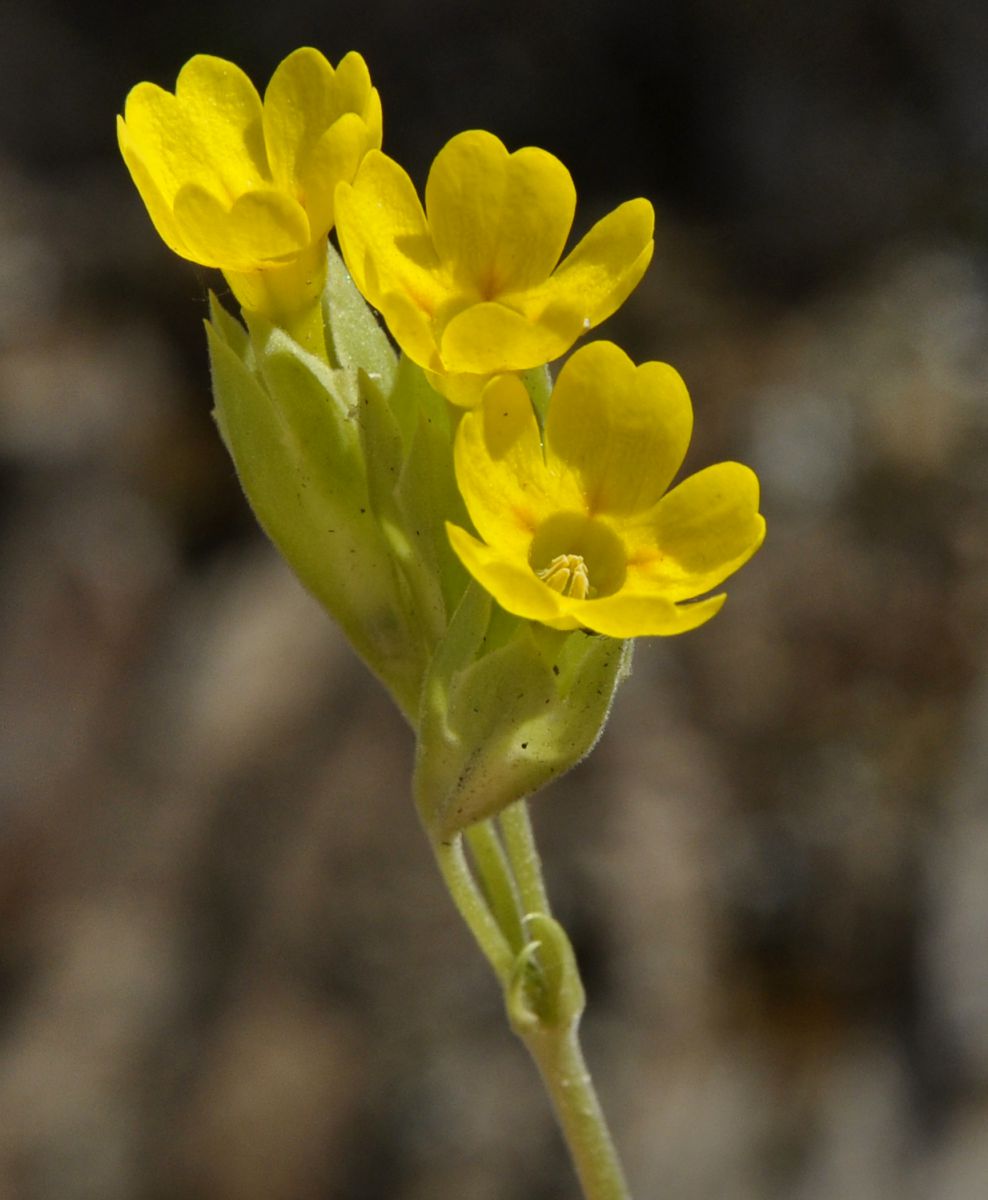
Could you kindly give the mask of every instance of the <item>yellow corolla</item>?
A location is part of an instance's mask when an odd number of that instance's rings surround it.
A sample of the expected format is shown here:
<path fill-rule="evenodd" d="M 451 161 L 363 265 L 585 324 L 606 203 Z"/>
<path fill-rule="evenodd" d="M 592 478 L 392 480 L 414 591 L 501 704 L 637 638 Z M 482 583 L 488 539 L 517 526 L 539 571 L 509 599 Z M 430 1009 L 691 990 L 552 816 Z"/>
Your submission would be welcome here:
<path fill-rule="evenodd" d="M 747 561 L 764 540 L 765 523 L 758 511 L 759 489 L 755 473 L 739 463 L 725 462 L 706 468 L 666 492 L 686 453 L 692 430 L 692 408 L 685 385 L 673 368 L 660 362 L 636 365 L 614 344 L 601 341 L 577 350 L 563 367 L 551 396 L 543 440 L 528 394 L 516 376 L 502 375 L 486 385 L 482 404 L 463 417 L 456 435 L 455 458 L 456 479 L 479 539 L 458 526 L 446 525 L 454 549 L 468 571 L 507 611 L 566 631 L 581 627 L 618 638 L 674 634 L 693 629 L 713 617 L 725 601 L 723 595 L 697 600 Z"/>
<path fill-rule="evenodd" d="M 577 199 L 573 182 L 567 168 L 551 154 L 531 146 L 510 154 L 498 139 L 485 131 L 468 131 L 453 138 L 437 155 L 427 179 L 424 210 L 406 171 L 377 150 L 366 155 L 353 185 L 342 184 L 337 190 L 337 233 L 349 271 L 367 300 L 383 314 L 397 342 L 408 357 L 431 373 L 435 384 L 457 403 L 476 404 L 487 376 L 537 367 L 564 355 L 581 335 L 615 311 L 640 280 L 652 256 L 654 213 L 647 199 L 629 200 L 599 221 L 563 261 L 559 261 L 571 229 Z"/>
<path fill-rule="evenodd" d="M 275 70 L 262 101 L 247 75 L 233 63 L 209 55 L 196 55 L 181 69 L 174 94 L 146 81 L 131 89 L 118 129 L 119 147 L 158 233 L 173 251 L 194 262 L 223 269 L 244 307 L 264 309 L 264 282 L 257 273 L 277 271 L 301 259 L 307 272 L 320 271 L 325 259 L 323 239 L 334 222 L 336 184 L 353 179 L 366 152 L 381 145 L 381 104 L 361 55 L 348 53 L 335 69 L 318 50 L 303 47 L 290 55 Z"/>

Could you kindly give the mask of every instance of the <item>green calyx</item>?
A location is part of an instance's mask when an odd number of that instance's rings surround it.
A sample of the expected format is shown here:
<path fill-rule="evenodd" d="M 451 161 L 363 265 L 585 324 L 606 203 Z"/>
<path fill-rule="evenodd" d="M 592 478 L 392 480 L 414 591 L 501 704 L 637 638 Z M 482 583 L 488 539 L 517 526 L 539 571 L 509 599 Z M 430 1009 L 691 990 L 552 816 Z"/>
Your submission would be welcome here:
<path fill-rule="evenodd" d="M 631 643 L 574 632 L 564 634 L 505 614 L 477 584 L 471 583 L 432 659 L 423 688 L 415 778 L 416 797 L 426 826 L 445 838 L 531 794 L 576 764 L 592 749 L 603 729 L 617 686 L 630 669 Z"/>
<path fill-rule="evenodd" d="M 562 633 L 507 615 L 466 573 L 448 542 L 445 522 L 468 523 L 453 472 L 452 446 L 459 412 L 433 389 L 421 369 L 394 352 L 378 321 L 356 289 L 339 256 L 330 247 L 322 302 L 326 357 L 316 356 L 258 314 L 246 314 L 246 330 L 213 299 L 208 330 L 216 421 L 259 523 L 305 585 L 340 625 L 358 653 L 388 688 L 418 735 L 415 792 L 423 822 L 434 837 L 450 836 L 533 792 L 580 760 L 595 745 L 618 683 L 629 668 L 630 644 L 578 632 Z M 552 382 L 544 368 L 524 379 L 538 409 L 543 409 Z"/>

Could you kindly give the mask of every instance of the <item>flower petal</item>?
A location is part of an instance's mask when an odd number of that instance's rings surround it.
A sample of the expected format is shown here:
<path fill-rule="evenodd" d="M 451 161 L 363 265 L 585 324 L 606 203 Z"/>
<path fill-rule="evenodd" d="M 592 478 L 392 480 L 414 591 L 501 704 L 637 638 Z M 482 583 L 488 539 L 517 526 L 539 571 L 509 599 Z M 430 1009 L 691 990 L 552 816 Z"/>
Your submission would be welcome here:
<path fill-rule="evenodd" d="M 361 114 L 368 130 L 369 144 L 370 148 L 380 149 L 383 136 L 383 128 L 382 105 L 377 88 L 372 88 L 368 96 Z M 342 70 L 343 63 L 339 66 Z"/>
<path fill-rule="evenodd" d="M 292 53 L 277 67 L 265 93 L 263 121 L 265 137 L 274 177 L 280 186 L 305 206 L 315 235 L 327 231 L 332 226 L 335 185 L 340 181 L 352 182 L 365 151 L 380 146 L 380 102 L 362 56 L 351 51 L 335 69 L 319 51 L 307 46 Z"/>
<path fill-rule="evenodd" d="M 125 102 L 124 121 L 131 152 L 139 156 L 146 170 L 169 205 L 180 187 L 194 179 L 200 183 L 207 178 L 216 188 L 218 181 L 209 161 L 208 148 L 203 145 L 184 113 L 176 96 L 151 82 L 141 82 L 131 89 Z"/>
<path fill-rule="evenodd" d="M 188 248 L 175 221 L 171 205 L 171 197 L 164 194 L 158 180 L 146 166 L 123 118 L 118 115 L 117 122 L 118 144 L 127 167 L 159 235 L 169 248 L 181 256 L 195 260 Z"/>
<path fill-rule="evenodd" d="M 311 241 L 305 210 L 283 193 L 271 187 L 241 195 L 229 209 L 203 188 L 190 185 L 179 190 L 174 206 L 175 218 L 183 237 L 197 261 L 243 271 L 285 260 L 305 249 Z"/>
<path fill-rule="evenodd" d="M 564 598 L 537 578 L 526 563 L 480 542 L 465 530 L 448 522 L 446 528 L 452 547 L 466 569 L 495 599 L 507 611 L 521 617 L 538 621 L 561 630 L 572 630 L 579 627 L 579 622 L 564 611 Z"/>
<path fill-rule="evenodd" d="M 615 344 L 599 340 L 576 351 L 561 370 L 551 398 L 546 425 L 546 458 L 550 468 L 574 474 L 590 514 L 619 516 L 649 510 L 664 493 L 683 460 L 692 431 L 692 410 L 685 384 L 672 366 L 652 361 L 637 367 Z"/>
<path fill-rule="evenodd" d="M 726 600 L 726 595 L 720 595 L 690 604 L 675 604 L 662 595 L 636 594 L 623 591 L 612 596 L 598 600 L 563 600 L 565 612 L 585 627 L 614 638 L 631 638 L 641 636 L 670 636 L 695 629 L 716 615 Z"/>
<path fill-rule="evenodd" d="M 370 134 L 363 118 L 353 113 L 344 113 L 324 134 L 298 166 L 297 177 L 299 199 L 304 204 L 314 234 L 326 234 L 333 225 L 335 217 L 335 193 L 337 182 L 352 182 L 366 152 L 371 149 Z"/>
<path fill-rule="evenodd" d="M 355 51 L 350 51 L 340 61 L 336 68 L 335 93 L 339 112 L 353 112 L 365 118 L 368 116 L 368 104 L 373 110 L 373 99 L 377 94 L 371 83 L 371 79 L 368 67 L 362 55 Z M 380 103 L 378 99 L 376 109 L 380 112 Z M 378 129 L 378 146 L 380 141 L 380 129 Z"/>
<path fill-rule="evenodd" d="M 443 330 L 440 341 L 441 356 L 447 371 L 483 374 L 526 370 L 555 359 L 569 349 L 571 342 L 560 339 L 550 328 L 534 323 L 496 301 L 471 305 L 453 317 Z"/>
<path fill-rule="evenodd" d="M 454 447 L 454 464 L 458 486 L 476 530 L 485 541 L 518 554 L 523 562 L 527 562 L 528 549 L 537 526 L 555 509 L 554 498 L 547 494 L 547 479 L 538 424 L 528 392 L 516 375 L 499 375 L 484 390 L 482 403 L 464 415 L 457 431 Z"/>
<path fill-rule="evenodd" d="M 371 150 L 364 159 L 353 184 L 340 183 L 335 196 L 337 232 L 346 264 L 358 288 L 374 307 L 385 311 L 381 300 L 390 293 L 401 293 L 430 318 L 446 294 L 439 263 L 422 208 L 410 178 L 398 164 L 379 151 Z"/>
<path fill-rule="evenodd" d="M 595 326 L 612 314 L 624 301 L 640 280 L 651 259 L 653 250 L 654 213 L 651 203 L 641 198 L 623 204 L 595 224 L 544 285 L 519 298 L 519 306 L 531 319 L 543 322 L 572 343 L 584 330 Z"/>
<path fill-rule="evenodd" d="M 438 370 L 427 370 L 426 375 L 431 386 L 453 404 L 462 408 L 474 408 L 481 402 L 484 389 L 490 381 L 490 376 L 465 373 L 451 373 Z"/>
<path fill-rule="evenodd" d="M 480 298 L 491 300 L 506 291 L 524 289 L 543 282 L 559 260 L 573 220 L 576 196 L 571 176 L 563 164 L 548 152 L 529 146 L 510 155 L 498 137 L 484 131 L 474 130 L 458 134 L 441 149 L 431 168 L 425 188 L 426 210 L 438 254 L 448 267 L 457 286 L 476 291 Z"/>
<path fill-rule="evenodd" d="M 750 468 L 735 462 L 720 462 L 687 478 L 658 502 L 636 533 L 626 532 L 629 543 L 638 540 L 637 552 L 630 546 L 629 577 L 640 581 L 632 586 L 658 587 L 672 599 L 686 599 L 714 588 L 748 560 L 764 541 L 765 521 L 758 511 L 759 482 Z"/>
<path fill-rule="evenodd" d="M 299 188 L 298 167 L 311 153 L 322 136 L 342 114 L 336 95 L 335 70 L 322 53 L 311 47 L 303 47 L 288 55 L 276 68 L 265 91 L 263 111 L 264 135 L 273 177 L 277 185 L 295 196 Z"/>
<path fill-rule="evenodd" d="M 426 371 L 437 373 L 443 373 L 443 366 L 436 344 L 432 325 L 426 313 L 403 291 L 391 291 L 372 298 L 370 293 L 364 293 L 381 313 L 392 336 L 406 356 Z M 374 279 L 374 265 L 369 261 L 370 278 Z"/>
<path fill-rule="evenodd" d="M 197 171 L 182 169 L 180 153 L 174 145 L 170 149 L 180 183 L 196 182 L 211 191 L 216 191 L 215 181 L 219 181 L 231 200 L 244 191 L 271 182 L 271 177 L 264 145 L 261 100 L 249 77 L 232 62 L 209 55 L 196 55 L 185 64 L 178 77 L 175 94 L 182 116 L 185 136 L 194 131 L 194 142 L 189 145 L 189 154 L 206 152 Z"/>

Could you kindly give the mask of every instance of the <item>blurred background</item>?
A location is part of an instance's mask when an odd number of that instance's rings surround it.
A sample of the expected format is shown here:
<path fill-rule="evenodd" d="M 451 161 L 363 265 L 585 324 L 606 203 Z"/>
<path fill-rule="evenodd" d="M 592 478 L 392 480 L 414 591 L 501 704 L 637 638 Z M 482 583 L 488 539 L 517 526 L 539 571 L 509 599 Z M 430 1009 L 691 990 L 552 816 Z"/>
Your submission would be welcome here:
<path fill-rule="evenodd" d="M 333 60 L 360 48 L 385 101 L 385 146 L 422 183 L 433 154 L 452 133 L 475 126 L 556 152 L 572 170 L 580 195 L 577 234 L 619 200 L 646 194 L 659 210 L 656 259 L 643 284 L 602 334 L 681 369 L 695 399 L 696 433 L 687 468 L 736 457 L 760 472 L 770 536 L 713 624 L 686 638 L 639 643 L 635 669 L 594 756 L 534 804 L 552 892 L 587 973 L 587 1049 L 639 1200 L 982 1200 L 988 1193 L 988 318 L 988 10 L 976 0 L 639 0 L 470 4 L 460 0 L 146 4 L 5 0 L 0 56 L 0 1189 L 2 1200 L 560 1200 L 577 1192 L 533 1070 L 505 1027 L 499 995 L 440 885 L 409 800 L 410 736 L 389 703 L 256 530 L 212 425 L 202 320 L 211 274 L 173 257 L 158 240 L 116 153 L 113 124 L 130 86 L 144 78 L 171 87 L 182 62 L 200 50 L 235 59 L 261 86 L 287 51 L 311 42 Z"/>

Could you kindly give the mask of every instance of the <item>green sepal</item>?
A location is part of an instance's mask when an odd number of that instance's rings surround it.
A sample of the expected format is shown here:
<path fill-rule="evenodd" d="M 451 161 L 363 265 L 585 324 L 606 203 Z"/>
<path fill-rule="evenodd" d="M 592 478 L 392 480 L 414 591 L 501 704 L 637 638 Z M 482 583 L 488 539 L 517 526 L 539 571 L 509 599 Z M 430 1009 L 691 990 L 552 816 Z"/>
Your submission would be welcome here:
<path fill-rule="evenodd" d="M 253 357 L 249 342 L 249 335 L 243 324 L 221 304 L 215 294 L 210 290 L 209 295 L 210 319 L 214 332 L 219 336 L 240 360 L 253 367 Z"/>
<path fill-rule="evenodd" d="M 585 994 L 572 946 L 564 929 L 554 918 L 544 913 L 535 913 L 524 918 L 525 932 L 529 939 L 516 959 L 505 993 L 507 1011 L 512 1028 L 524 1038 L 535 1032 L 566 1030 L 572 1028 L 582 1015 L 585 1005 Z"/>
<path fill-rule="evenodd" d="M 415 793 L 423 821 L 435 835 L 445 838 L 531 794 L 579 762 L 595 745 L 606 721 L 617 686 L 630 668 L 631 643 L 576 632 L 563 634 L 505 615 L 475 583 L 470 584 L 431 663 L 423 689 L 415 774 Z"/>
<path fill-rule="evenodd" d="M 333 370 L 261 318 L 250 317 L 250 340 L 241 340 L 231 319 L 215 315 L 213 323 L 207 322 L 216 419 L 245 493 L 262 527 L 304 584 L 340 624 L 352 644 L 391 691 L 411 720 L 428 656 L 403 582 L 371 510 L 359 431 L 352 415 L 361 398 L 360 379 L 353 370 Z"/>
<path fill-rule="evenodd" d="M 520 377 L 529 394 L 538 419 L 540 428 L 544 428 L 553 386 L 552 376 L 548 364 L 533 368 L 521 373 Z"/>
<path fill-rule="evenodd" d="M 416 605 L 417 616 L 429 646 L 434 647 L 445 632 L 450 613 L 456 608 L 466 585 L 466 574 L 452 550 L 444 527 L 447 518 L 467 520 L 453 472 L 452 457 L 453 420 L 448 402 L 431 387 L 421 369 L 403 356 L 399 361 L 391 392 L 385 396 L 375 380 L 362 375 L 361 401 L 355 412 L 363 443 L 372 506 Z"/>
<path fill-rule="evenodd" d="M 398 420 L 404 422 L 405 455 L 395 497 L 405 527 L 432 580 L 436 581 L 442 604 L 440 634 L 444 631 L 466 588 L 468 575 L 453 550 L 446 532 L 446 520 L 467 523 L 468 519 L 453 471 L 453 443 L 456 414 L 445 398 L 433 389 L 421 368 L 402 355 L 390 405 Z"/>
<path fill-rule="evenodd" d="M 410 520 L 402 501 L 402 482 L 408 471 L 408 449 L 392 406 L 401 378 L 390 396 L 386 396 L 375 381 L 362 372 L 360 403 L 354 407 L 355 424 L 360 436 L 367 473 L 369 501 L 379 528 L 408 593 L 419 635 L 430 653 L 445 627 L 446 613 L 440 583 L 433 565 L 434 556 L 427 544 L 427 531 Z"/>
<path fill-rule="evenodd" d="M 385 395 L 389 394 L 394 384 L 397 365 L 397 357 L 383 328 L 353 282 L 339 253 L 330 242 L 328 249 L 326 286 L 322 298 L 327 349 L 333 366 L 351 370 L 363 369 Z"/>

